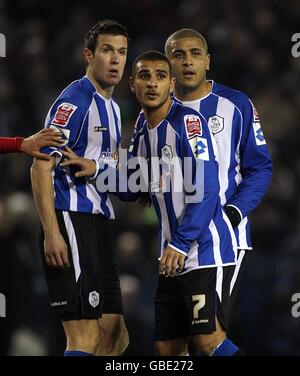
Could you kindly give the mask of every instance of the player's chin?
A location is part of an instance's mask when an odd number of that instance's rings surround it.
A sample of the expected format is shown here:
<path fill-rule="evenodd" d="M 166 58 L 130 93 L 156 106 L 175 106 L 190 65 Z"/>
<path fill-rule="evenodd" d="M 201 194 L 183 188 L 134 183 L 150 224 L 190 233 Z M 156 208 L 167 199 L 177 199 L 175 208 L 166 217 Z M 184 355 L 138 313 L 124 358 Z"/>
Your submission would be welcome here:
<path fill-rule="evenodd" d="M 154 109 L 160 107 L 162 103 L 161 102 L 160 100 L 144 100 L 143 103 L 144 106 L 150 109 Z"/>
<path fill-rule="evenodd" d="M 118 83 L 119 85 L 119 83 L 121 79 L 121 77 L 117 76 L 116 77 L 112 77 L 108 78 L 106 82 L 107 86 L 116 86 Z"/>

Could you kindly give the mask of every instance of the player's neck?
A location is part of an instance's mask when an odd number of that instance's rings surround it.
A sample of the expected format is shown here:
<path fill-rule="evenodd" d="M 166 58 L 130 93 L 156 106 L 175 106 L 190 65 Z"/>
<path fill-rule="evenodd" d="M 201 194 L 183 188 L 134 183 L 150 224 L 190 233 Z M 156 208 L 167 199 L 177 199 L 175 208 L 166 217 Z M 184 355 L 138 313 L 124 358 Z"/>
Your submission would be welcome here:
<path fill-rule="evenodd" d="M 158 125 L 165 119 L 169 112 L 172 102 L 169 98 L 161 107 L 157 108 L 151 108 L 143 107 L 144 114 L 148 124 L 149 129 L 155 128 Z"/>
<path fill-rule="evenodd" d="M 107 99 L 110 99 L 112 96 L 114 90 L 114 86 L 110 86 L 106 88 L 103 88 L 99 82 L 93 77 L 89 71 L 87 71 L 86 75 L 93 84 L 95 87 L 97 92 L 102 96 Z"/>
<path fill-rule="evenodd" d="M 177 98 L 182 101 L 192 101 L 201 99 L 206 96 L 211 92 L 212 88 L 212 84 L 210 81 L 204 80 L 198 87 L 194 89 L 188 88 L 181 86 L 176 87 L 174 93 L 176 98 Z"/>

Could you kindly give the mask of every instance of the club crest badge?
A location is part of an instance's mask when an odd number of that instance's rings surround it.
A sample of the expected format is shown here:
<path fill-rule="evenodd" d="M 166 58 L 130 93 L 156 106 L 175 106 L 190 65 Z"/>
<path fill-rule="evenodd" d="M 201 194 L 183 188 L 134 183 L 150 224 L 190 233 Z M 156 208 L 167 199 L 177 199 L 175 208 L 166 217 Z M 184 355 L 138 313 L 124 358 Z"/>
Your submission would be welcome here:
<path fill-rule="evenodd" d="M 216 115 L 214 115 L 208 119 L 208 125 L 212 134 L 216 134 L 220 132 L 224 129 L 224 118 L 220 116 Z"/>
<path fill-rule="evenodd" d="M 166 163 L 166 164 L 170 164 L 172 162 L 173 156 L 172 147 L 169 145 L 165 145 L 162 149 L 162 158 L 161 156 L 162 161 Z"/>
<path fill-rule="evenodd" d="M 95 291 L 93 291 L 89 293 L 89 301 L 90 305 L 94 308 L 98 306 L 100 300 L 99 293 Z"/>

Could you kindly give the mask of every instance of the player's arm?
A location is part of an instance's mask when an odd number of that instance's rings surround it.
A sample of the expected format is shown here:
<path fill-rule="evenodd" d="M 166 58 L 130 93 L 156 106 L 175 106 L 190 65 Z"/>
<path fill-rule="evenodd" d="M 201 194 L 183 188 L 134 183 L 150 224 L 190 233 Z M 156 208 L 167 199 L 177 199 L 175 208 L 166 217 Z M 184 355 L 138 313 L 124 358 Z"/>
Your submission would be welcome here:
<path fill-rule="evenodd" d="M 51 156 L 49 161 L 35 159 L 31 168 L 31 179 L 34 198 L 37 210 L 41 220 L 45 237 L 44 244 L 45 256 L 47 264 L 54 267 L 69 267 L 68 252 L 67 244 L 65 242 L 60 232 L 54 206 L 54 193 L 52 179 L 52 171 L 55 165 L 55 157 Z"/>
<path fill-rule="evenodd" d="M 211 138 L 207 124 L 202 118 L 202 128 L 200 123 L 200 128 L 201 132 L 200 136 L 189 138 L 187 132 L 185 131 L 186 123 L 182 126 L 181 139 L 181 158 L 188 157 L 189 161 L 183 171 L 185 179 L 188 175 L 192 176 L 192 181 L 195 188 L 194 193 L 186 192 L 186 198 L 185 211 L 177 229 L 172 235 L 172 237 L 161 258 L 159 269 L 161 274 L 174 276 L 178 265 L 178 270 L 182 270 L 185 258 L 190 249 L 191 243 L 200 237 L 207 229 L 213 217 L 214 212 L 219 199 L 219 186 L 217 165 L 214 155 Z"/>
<path fill-rule="evenodd" d="M 53 131 L 49 129 L 45 129 L 27 138 L 19 137 L 0 137 L 0 154 L 11 153 L 15 153 L 22 152 L 30 156 L 48 160 L 50 159 L 49 155 L 40 152 L 40 148 L 47 146 L 60 146 L 63 142 L 59 133 Z"/>
<path fill-rule="evenodd" d="M 272 175 L 272 164 L 257 112 L 255 108 L 249 100 L 245 98 L 242 109 L 243 130 L 240 147 L 241 159 L 241 168 L 242 180 L 238 187 L 238 193 L 228 201 L 225 208 L 227 214 L 233 225 L 238 225 L 238 218 L 242 219 L 254 210 L 258 205 L 267 191 Z"/>

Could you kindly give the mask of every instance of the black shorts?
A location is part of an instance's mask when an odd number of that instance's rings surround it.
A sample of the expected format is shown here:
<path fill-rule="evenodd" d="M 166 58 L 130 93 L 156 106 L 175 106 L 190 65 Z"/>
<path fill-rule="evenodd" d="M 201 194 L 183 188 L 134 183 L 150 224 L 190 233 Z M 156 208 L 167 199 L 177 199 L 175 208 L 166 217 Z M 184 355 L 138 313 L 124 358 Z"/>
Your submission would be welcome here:
<path fill-rule="evenodd" d="M 205 334 L 210 333 L 216 330 L 215 321 L 216 316 L 225 331 L 227 327 L 230 293 L 230 284 L 235 266 L 226 266 L 224 267 L 218 267 L 198 269 L 189 272 L 180 276 L 172 277 L 159 276 L 157 291 L 155 301 L 155 340 L 164 340 L 180 338 L 201 334 Z"/>
<path fill-rule="evenodd" d="M 123 314 L 123 309 L 119 277 L 114 256 L 112 242 L 113 222 L 95 214 L 60 211 L 56 211 L 60 231 L 68 246 L 68 252 L 70 268 L 54 268 L 47 265 L 44 252 L 44 234 L 41 230 L 40 247 L 50 298 L 50 303 L 54 312 L 58 313 L 63 321 L 86 319 L 99 319 L 103 313 Z"/>
<path fill-rule="evenodd" d="M 254 251 L 250 250 L 246 250 L 238 249 L 237 261 L 231 282 L 230 287 L 230 316 L 236 301 L 239 293 L 241 280 L 241 276 L 245 267 L 246 261 L 249 256 Z"/>

